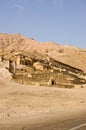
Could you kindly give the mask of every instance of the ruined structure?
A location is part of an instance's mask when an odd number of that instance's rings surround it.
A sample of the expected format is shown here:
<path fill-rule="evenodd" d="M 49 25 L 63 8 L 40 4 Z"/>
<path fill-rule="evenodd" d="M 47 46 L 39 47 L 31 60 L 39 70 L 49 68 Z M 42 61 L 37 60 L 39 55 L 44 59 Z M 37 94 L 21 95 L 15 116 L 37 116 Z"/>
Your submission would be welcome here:
<path fill-rule="evenodd" d="M 47 86 L 66 87 L 70 87 L 70 88 L 74 86 L 75 85 L 80 84 L 82 85 L 86 83 L 86 76 L 82 70 L 65 64 L 54 59 L 46 55 L 42 55 L 38 53 L 33 53 L 23 54 L 17 53 L 19 54 L 12 53 L 11 55 L 7 56 L 7 61 L 5 60 L 8 65 L 9 72 L 12 74 L 12 79 L 15 83 L 16 82 L 24 84 L 38 85 L 39 84 L 41 86 Z M 6 58 L 5 56 L 4 58 Z"/>
<path fill-rule="evenodd" d="M 56 82 L 54 77 L 50 77 L 48 84 L 49 86 L 53 86 L 56 85 Z"/>
<path fill-rule="evenodd" d="M 18 55 L 16 59 L 16 67 L 18 67 L 19 69 L 20 63 L 20 55 Z"/>
<path fill-rule="evenodd" d="M 15 73 L 16 67 L 16 62 L 11 60 L 9 60 L 9 72 L 11 73 Z"/>
<path fill-rule="evenodd" d="M 71 66 L 67 65 L 57 61 L 52 58 L 49 57 L 45 55 L 46 56 L 42 56 L 39 54 L 32 54 L 26 55 L 23 54 L 16 56 L 16 60 L 12 61 L 13 60 L 9 60 L 9 70 L 12 74 L 13 72 L 13 81 L 24 84 L 38 85 L 37 84 L 45 86 L 54 86 L 58 87 L 59 86 L 66 87 L 70 87 L 70 88 L 74 86 L 74 84 L 82 84 L 86 83 L 86 82 L 85 78 L 83 78 L 79 77 L 79 75 L 83 77 L 84 75 L 83 71 L 77 68 L 75 68 Z M 14 74 L 15 72 L 15 76 Z"/>
<path fill-rule="evenodd" d="M 36 70 L 43 70 L 44 68 L 44 66 L 39 62 L 35 62 L 33 65 Z"/>

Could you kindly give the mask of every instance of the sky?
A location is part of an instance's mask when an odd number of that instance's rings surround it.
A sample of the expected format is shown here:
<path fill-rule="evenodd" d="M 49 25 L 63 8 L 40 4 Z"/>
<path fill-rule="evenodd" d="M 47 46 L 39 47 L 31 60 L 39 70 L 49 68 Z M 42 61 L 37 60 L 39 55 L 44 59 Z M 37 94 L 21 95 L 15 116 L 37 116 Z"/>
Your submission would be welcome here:
<path fill-rule="evenodd" d="M 62 44 L 67 44 L 75 46 L 81 48 L 85 48 L 86 50 L 86 0 L 0 0 L 0 33 L 18 33 L 24 36 L 26 36 L 30 38 L 34 38 L 36 41 L 43 42 L 49 41 Z"/>

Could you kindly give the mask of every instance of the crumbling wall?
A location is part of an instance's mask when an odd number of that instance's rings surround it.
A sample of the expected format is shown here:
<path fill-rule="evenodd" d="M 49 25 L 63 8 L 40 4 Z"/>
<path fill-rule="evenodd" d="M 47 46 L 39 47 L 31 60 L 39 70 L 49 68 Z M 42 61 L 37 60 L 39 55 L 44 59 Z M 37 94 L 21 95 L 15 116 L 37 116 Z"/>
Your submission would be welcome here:
<path fill-rule="evenodd" d="M 15 73 L 16 67 L 16 62 L 11 60 L 9 60 L 9 72 L 11 73 Z"/>
<path fill-rule="evenodd" d="M 20 56 L 18 56 L 16 60 L 16 64 L 18 68 L 20 64 Z"/>

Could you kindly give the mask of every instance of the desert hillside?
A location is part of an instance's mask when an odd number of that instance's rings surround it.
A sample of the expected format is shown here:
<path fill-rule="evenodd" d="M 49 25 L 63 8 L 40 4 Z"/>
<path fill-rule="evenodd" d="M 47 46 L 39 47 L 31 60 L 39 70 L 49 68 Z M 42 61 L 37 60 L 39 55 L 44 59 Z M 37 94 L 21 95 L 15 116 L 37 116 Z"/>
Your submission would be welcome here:
<path fill-rule="evenodd" d="M 2 52 L 3 49 L 3 53 L 12 52 L 31 52 L 35 51 L 40 53 L 44 53 L 48 55 L 56 60 L 61 62 L 72 66 L 81 69 L 86 72 L 86 59 L 85 61 L 86 57 L 86 50 L 74 47 L 70 45 L 63 45 L 50 42 L 38 42 L 36 41 L 32 38 L 27 38 L 23 36 L 22 36 L 19 34 L 4 34 L 0 33 L 0 50 L 1 50 L 0 52 Z"/>

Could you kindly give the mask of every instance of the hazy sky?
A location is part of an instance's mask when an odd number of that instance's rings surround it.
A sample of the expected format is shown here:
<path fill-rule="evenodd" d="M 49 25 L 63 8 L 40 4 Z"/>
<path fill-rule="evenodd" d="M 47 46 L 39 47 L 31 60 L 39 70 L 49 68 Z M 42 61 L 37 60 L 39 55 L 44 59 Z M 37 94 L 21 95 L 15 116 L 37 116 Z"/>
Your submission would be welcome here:
<path fill-rule="evenodd" d="M 33 38 L 38 41 L 50 41 L 58 43 L 66 44 L 70 44 L 79 47 L 86 48 L 86 0 L 0 0 L 0 32 L 3 33 L 19 33 L 25 36 L 27 36 L 31 38 Z"/>

